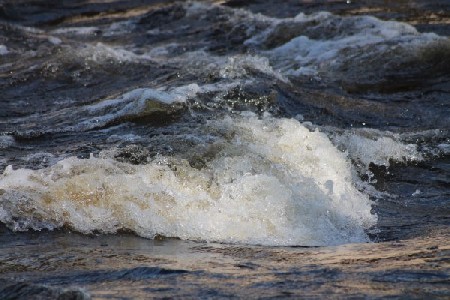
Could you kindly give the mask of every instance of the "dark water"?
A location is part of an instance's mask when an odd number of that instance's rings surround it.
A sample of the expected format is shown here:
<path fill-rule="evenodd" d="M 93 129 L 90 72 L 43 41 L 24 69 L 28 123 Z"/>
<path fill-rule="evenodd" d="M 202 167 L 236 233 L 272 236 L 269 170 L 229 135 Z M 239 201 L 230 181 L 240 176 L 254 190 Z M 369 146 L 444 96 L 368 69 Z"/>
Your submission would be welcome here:
<path fill-rule="evenodd" d="M 0 294 L 4 298 L 143 298 L 290 297 L 319 298 L 326 296 L 358 298 L 448 298 L 450 294 L 449 238 L 450 210 L 450 77 L 449 4 L 445 1 L 345 1 L 321 2 L 283 1 L 163 2 L 159 1 L 95 2 L 6 1 L 0 5 L 0 169 L 5 171 L 0 178 Z"/>

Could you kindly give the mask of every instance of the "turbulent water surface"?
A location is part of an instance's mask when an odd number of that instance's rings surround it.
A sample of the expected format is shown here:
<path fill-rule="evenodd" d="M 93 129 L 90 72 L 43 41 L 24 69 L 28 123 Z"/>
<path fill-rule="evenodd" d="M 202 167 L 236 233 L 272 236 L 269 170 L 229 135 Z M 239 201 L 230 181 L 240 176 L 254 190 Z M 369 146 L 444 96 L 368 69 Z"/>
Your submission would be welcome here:
<path fill-rule="evenodd" d="M 208 1 L 79 1 L 7 1 L 0 4 L 0 145 L 0 294 L 4 298 L 34 298 L 219 297 L 337 297 L 450 298 L 450 21 L 448 1 L 376 1 Z"/>

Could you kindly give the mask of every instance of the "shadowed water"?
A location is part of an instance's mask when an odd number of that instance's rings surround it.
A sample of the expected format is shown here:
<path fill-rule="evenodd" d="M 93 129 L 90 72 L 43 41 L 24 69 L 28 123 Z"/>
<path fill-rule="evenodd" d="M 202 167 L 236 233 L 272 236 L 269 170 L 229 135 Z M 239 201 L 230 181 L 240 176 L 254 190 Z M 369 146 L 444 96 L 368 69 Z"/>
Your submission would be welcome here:
<path fill-rule="evenodd" d="M 403 298 L 449 298 L 449 261 L 450 248 L 446 231 L 429 231 L 426 237 L 403 241 L 372 244 L 356 244 L 333 247 L 305 248 L 263 247 L 199 243 L 176 240 L 148 240 L 122 234 L 115 236 L 83 236 L 69 232 L 15 234 L 11 240 L 11 233 L 3 233 L 1 273 L 10 275 L 0 282 L 1 295 L 26 298 L 50 295 L 65 295 L 66 299 L 103 298 L 169 297 L 292 297 L 317 298 L 326 295 L 334 297 Z"/>

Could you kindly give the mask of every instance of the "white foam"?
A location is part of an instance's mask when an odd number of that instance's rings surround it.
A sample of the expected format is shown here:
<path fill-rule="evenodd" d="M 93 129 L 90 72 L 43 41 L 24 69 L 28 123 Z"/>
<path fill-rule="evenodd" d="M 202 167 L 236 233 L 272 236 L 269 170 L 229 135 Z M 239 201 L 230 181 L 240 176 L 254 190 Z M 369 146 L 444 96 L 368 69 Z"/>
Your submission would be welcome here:
<path fill-rule="evenodd" d="M 169 54 L 172 49 L 176 49 L 180 46 L 176 43 L 169 43 L 162 46 L 153 47 L 148 53 L 147 55 L 150 57 L 151 57 L 156 60 L 158 60 L 158 59 L 163 61 L 167 60 L 167 58 Z"/>
<path fill-rule="evenodd" d="M 9 53 L 9 51 L 5 45 L 0 45 L 0 55 L 5 55 Z"/>
<path fill-rule="evenodd" d="M 110 24 L 110 26 L 103 31 L 103 36 L 111 36 L 122 35 L 126 34 L 130 32 L 136 27 L 136 23 L 133 21 L 121 21 Z"/>
<path fill-rule="evenodd" d="M 441 152 L 443 155 L 447 155 L 450 154 L 450 144 L 444 143 L 440 143 L 442 144 L 438 144 L 437 147 Z"/>
<path fill-rule="evenodd" d="M 89 26 L 91 27 L 85 26 L 87 27 L 62 27 L 51 31 L 52 34 L 69 34 L 76 35 L 92 35 L 96 33 L 94 32 L 100 31 L 98 27 Z"/>
<path fill-rule="evenodd" d="M 115 142 L 113 143 L 122 142 L 129 142 L 133 143 L 138 142 L 143 140 L 143 138 L 141 136 L 133 134 L 127 134 L 123 135 L 112 135 L 107 138 L 107 142 L 111 142 L 109 143 Z"/>
<path fill-rule="evenodd" d="M 157 89 L 147 88 L 138 88 L 125 93 L 117 98 L 105 100 L 95 104 L 85 106 L 81 114 L 85 120 L 78 123 L 77 128 L 84 130 L 100 127 L 112 121 L 122 117 L 138 115 L 147 110 L 147 106 L 152 102 L 164 105 L 170 105 L 176 103 L 183 103 L 201 93 L 220 91 L 225 91 L 237 86 L 239 82 L 235 82 L 227 84 L 223 83 L 199 85 L 194 83 L 177 87 L 169 88 L 162 87 Z"/>
<path fill-rule="evenodd" d="M 337 150 L 323 133 L 310 131 L 295 120 L 277 119 L 267 116 L 261 121 L 251 114 L 209 122 L 203 130 L 224 134 L 210 146 L 221 150 L 201 170 L 191 167 L 187 160 L 170 157 L 158 157 L 148 164 L 135 166 L 105 158 L 78 159 L 73 157 L 62 160 L 52 167 L 36 171 L 7 168 L 0 179 L 0 221 L 17 230 L 60 227 L 64 225 L 81 232 L 88 233 L 93 231 L 114 232 L 119 229 L 131 230 L 144 237 L 152 237 L 158 234 L 189 239 L 271 245 L 325 245 L 369 241 L 364 231 L 376 222 L 376 217 L 370 213 L 371 204 L 368 198 L 354 187 L 351 164 L 342 152 Z"/>
<path fill-rule="evenodd" d="M 138 55 L 131 51 L 122 48 L 110 46 L 99 42 L 94 45 L 87 44 L 84 48 L 80 49 L 76 49 L 75 55 L 94 62 L 101 63 L 108 62 L 108 60 L 113 60 L 119 63 L 126 62 L 139 62 L 147 60 L 151 60 L 151 58 L 145 55 Z"/>
<path fill-rule="evenodd" d="M 192 95 L 195 95 L 198 85 L 194 84 L 171 89 L 168 91 L 159 90 L 150 88 L 140 88 L 132 90 L 123 94 L 117 98 L 104 100 L 98 103 L 90 105 L 84 107 L 81 115 L 84 120 L 80 121 L 76 126 L 79 130 L 86 130 L 103 126 L 112 121 L 122 117 L 138 115 L 140 113 L 146 111 L 146 107 L 152 102 L 164 105 L 169 105 L 178 102 L 183 102 Z"/>
<path fill-rule="evenodd" d="M 236 56 L 228 57 L 228 61 L 220 66 L 219 74 L 222 78 L 226 78 L 235 79 L 242 78 L 250 75 L 251 71 L 255 70 L 265 74 L 270 75 L 279 80 L 285 82 L 289 81 L 278 72 L 273 70 L 267 58 L 254 55 L 255 56 L 245 55 L 238 55 Z"/>
<path fill-rule="evenodd" d="M 58 123 L 62 124 L 49 131 L 84 131 L 93 129 L 103 127 L 117 120 L 130 117 L 137 117 L 145 115 L 149 115 L 154 112 L 173 112 L 174 110 L 181 109 L 183 103 L 201 93 L 219 92 L 223 94 L 239 85 L 250 84 L 248 80 L 241 81 L 223 82 L 199 85 L 194 83 L 176 87 L 142 88 L 138 88 L 124 93 L 115 98 L 103 100 L 93 104 L 82 106 L 75 110 L 73 108 L 63 109 L 47 114 L 46 118 L 47 122 Z M 41 116 L 36 115 L 16 119 L 16 121 L 25 124 L 41 121 Z M 66 118 L 70 114 L 70 120 L 74 120 L 78 123 L 71 123 L 67 124 Z M 221 101 L 220 95 L 211 100 Z M 4 145 L 9 138 L 5 138 Z"/>
<path fill-rule="evenodd" d="M 0 135 L 0 149 L 4 149 L 9 147 L 15 144 L 15 140 L 14 137 L 6 135 Z"/>
<path fill-rule="evenodd" d="M 45 152 L 35 152 L 24 157 L 24 160 L 31 164 L 35 167 L 44 167 L 55 164 L 58 160 L 58 158 L 53 155 L 53 154 Z"/>
<path fill-rule="evenodd" d="M 62 42 L 62 40 L 58 38 L 53 36 L 49 36 L 48 39 L 48 41 L 54 45 L 60 45 Z"/>
<path fill-rule="evenodd" d="M 400 135 L 389 132 L 383 132 L 373 129 L 361 129 L 359 130 L 355 130 L 345 131 L 342 135 L 338 135 L 335 139 L 335 143 L 341 146 L 348 151 L 350 157 L 355 161 L 363 164 L 367 168 L 371 162 L 376 165 L 389 166 L 391 161 L 401 162 L 419 161 L 423 160 L 423 156 L 417 149 L 417 144 L 404 143 L 401 139 Z"/>
<path fill-rule="evenodd" d="M 423 33 L 419 34 L 415 28 L 405 23 L 390 21 L 382 21 L 376 18 L 368 16 L 350 17 L 343 17 L 335 16 L 329 13 L 319 13 L 310 15 L 301 14 L 294 18 L 276 22 L 256 39 L 253 38 L 246 43 L 262 43 L 272 34 L 279 24 L 285 23 L 298 28 L 307 27 L 303 30 L 309 34 L 296 36 L 284 44 L 263 53 L 267 55 L 279 70 L 288 75 L 316 75 L 321 68 L 327 70 L 344 64 L 349 61 L 362 58 L 354 56 L 363 54 L 368 57 L 374 53 L 380 53 L 389 51 L 393 44 L 404 49 L 404 53 L 411 49 L 441 38 L 432 33 Z M 320 38 L 321 34 L 326 33 L 327 29 L 331 32 L 324 38 Z M 317 38 L 311 38 L 307 35 L 317 35 Z"/>

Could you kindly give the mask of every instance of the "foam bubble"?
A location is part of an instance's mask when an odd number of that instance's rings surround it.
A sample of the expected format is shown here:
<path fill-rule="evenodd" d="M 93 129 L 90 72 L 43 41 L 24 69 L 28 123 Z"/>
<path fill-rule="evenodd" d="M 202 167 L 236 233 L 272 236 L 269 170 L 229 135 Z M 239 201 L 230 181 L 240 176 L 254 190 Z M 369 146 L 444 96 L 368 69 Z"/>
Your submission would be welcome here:
<path fill-rule="evenodd" d="M 73 157 L 60 161 L 52 167 L 34 171 L 25 169 L 13 170 L 9 166 L 0 179 L 0 220 L 15 230 L 54 228 L 65 226 L 84 233 L 97 232 L 115 232 L 119 229 L 131 230 L 144 237 L 153 237 L 158 234 L 186 239 L 271 245 L 325 245 L 369 241 L 364 231 L 375 224 L 377 218 L 370 213 L 371 203 L 367 196 L 356 190 L 351 165 L 345 154 L 335 148 L 324 133 L 310 131 L 295 120 L 277 119 L 267 116 L 261 120 L 250 114 L 209 122 L 204 130 L 218 137 L 210 144 L 201 145 L 210 149 L 202 167 L 194 166 L 191 161 L 181 158 L 159 156 L 145 165 L 132 165 L 105 158 L 78 159 Z"/>

